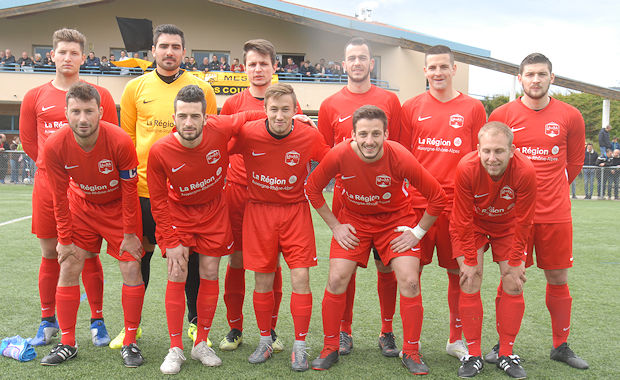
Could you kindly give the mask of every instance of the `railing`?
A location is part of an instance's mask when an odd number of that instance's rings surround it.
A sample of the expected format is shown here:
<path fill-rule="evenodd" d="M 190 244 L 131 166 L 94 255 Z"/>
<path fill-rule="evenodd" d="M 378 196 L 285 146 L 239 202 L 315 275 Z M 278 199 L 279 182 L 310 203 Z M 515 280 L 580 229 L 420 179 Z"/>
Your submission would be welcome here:
<path fill-rule="evenodd" d="M 580 174 L 571 185 L 571 196 L 575 198 L 583 196 L 584 199 L 606 199 L 604 198 L 619 200 L 619 194 L 620 166 L 608 166 L 604 167 L 596 166 L 584 166 Z"/>
<path fill-rule="evenodd" d="M 7 150 L 5 151 L 0 151 L 0 183 L 17 183 L 32 184 L 34 181 L 34 174 L 36 170 L 36 166 L 33 160 L 28 157 L 23 151 L 13 151 Z"/>

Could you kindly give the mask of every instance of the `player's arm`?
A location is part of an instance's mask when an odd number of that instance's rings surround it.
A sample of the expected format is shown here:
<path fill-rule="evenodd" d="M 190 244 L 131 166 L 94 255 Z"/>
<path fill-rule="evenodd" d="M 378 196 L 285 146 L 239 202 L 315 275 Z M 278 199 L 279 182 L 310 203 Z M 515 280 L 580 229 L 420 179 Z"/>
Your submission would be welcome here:
<path fill-rule="evenodd" d="M 535 169 L 529 160 L 524 160 L 525 164 L 525 168 L 520 173 L 520 179 L 518 188 L 516 190 L 516 198 L 514 210 L 515 219 L 515 226 L 510 257 L 508 262 L 510 266 L 516 267 L 522 265 L 522 256 L 526 249 L 526 245 L 529 238 L 535 212 L 537 183 Z"/>
<path fill-rule="evenodd" d="M 400 142 L 407 150 L 411 151 L 412 149 L 413 123 L 411 117 L 413 113 L 412 108 L 412 99 L 404 103 L 401 109 L 400 114 Z"/>
<path fill-rule="evenodd" d="M 226 114 L 209 116 L 207 121 L 213 123 L 215 128 L 219 128 L 224 130 L 228 138 L 238 135 L 243 125 L 250 121 L 262 119 L 266 118 L 266 115 L 264 111 L 250 110 L 228 115 Z"/>
<path fill-rule="evenodd" d="M 117 126 L 119 125 L 118 115 L 117 112 L 116 105 L 112 96 L 108 90 L 102 87 L 98 87 L 101 97 L 101 106 L 103 107 L 103 111 L 102 120 L 106 121 L 113 124 Z"/>
<path fill-rule="evenodd" d="M 426 211 L 429 215 L 436 217 L 440 215 L 443 210 L 447 205 L 446 195 L 438 181 L 424 168 L 410 152 L 401 149 L 401 158 L 399 161 L 399 168 L 403 170 L 404 178 L 408 178 L 411 184 L 426 198 L 428 203 Z M 431 227 L 426 223 L 420 227 Z"/>
<path fill-rule="evenodd" d="M 318 117 L 318 129 L 324 138 L 325 142 L 328 146 L 333 147 L 334 145 L 334 134 L 331 117 L 331 113 L 328 106 L 324 102 L 320 107 Z"/>
<path fill-rule="evenodd" d="M 34 91 L 29 91 L 25 96 L 20 107 L 19 134 L 23 149 L 28 156 L 34 161 L 36 161 L 38 157 L 38 150 L 37 125 L 35 105 L 35 95 Z"/>
<path fill-rule="evenodd" d="M 404 136 L 401 136 L 401 105 L 397 97 L 394 95 L 390 100 L 390 117 L 388 123 L 388 138 L 393 141 L 400 142 Z M 405 146 L 405 144 L 402 145 Z"/>
<path fill-rule="evenodd" d="M 477 250 L 475 246 L 474 227 L 474 193 L 472 189 L 473 173 L 469 171 L 463 161 L 456 168 L 455 178 L 454 201 L 450 222 L 450 232 L 451 240 L 456 243 L 452 246 L 457 247 L 463 252 L 457 252 L 464 255 L 464 262 L 467 266 L 474 267 L 478 264 L 477 259 Z"/>
<path fill-rule="evenodd" d="M 137 110 L 135 99 L 136 95 L 136 81 L 131 79 L 127 84 L 122 94 L 120 106 L 121 106 L 120 113 L 121 117 L 120 124 L 121 128 L 127 132 L 133 142 L 134 146 L 136 145 L 136 132 Z"/>
<path fill-rule="evenodd" d="M 123 226 L 124 238 L 121 244 L 119 254 L 122 255 L 126 251 L 138 261 L 142 258 L 142 244 L 139 235 L 141 234 L 139 221 L 140 215 L 138 209 L 139 199 L 138 201 L 137 186 L 138 179 L 137 174 L 137 168 L 138 162 L 135 149 L 128 135 L 122 145 L 119 145 L 118 151 L 119 173 L 122 196 L 122 204 Z"/>
<path fill-rule="evenodd" d="M 571 125 L 567 128 L 568 132 L 567 141 L 567 162 L 566 167 L 568 178 L 568 183 L 571 184 L 580 172 L 584 163 L 585 153 L 584 147 L 585 143 L 585 124 L 582 116 L 580 112 L 574 109 L 574 115 L 571 119 Z"/>
<path fill-rule="evenodd" d="M 472 113 L 473 119 L 472 124 L 471 135 L 471 139 L 472 145 L 471 150 L 473 151 L 477 149 L 478 135 L 481 128 L 486 124 L 487 120 L 486 112 L 483 104 L 479 100 L 475 100 L 475 107 Z"/>
<path fill-rule="evenodd" d="M 330 146 L 327 145 L 321 133 L 316 130 L 311 130 L 314 137 L 314 142 L 312 145 L 313 151 L 311 155 L 311 159 L 318 162 L 322 161 L 325 156 L 330 150 Z"/>

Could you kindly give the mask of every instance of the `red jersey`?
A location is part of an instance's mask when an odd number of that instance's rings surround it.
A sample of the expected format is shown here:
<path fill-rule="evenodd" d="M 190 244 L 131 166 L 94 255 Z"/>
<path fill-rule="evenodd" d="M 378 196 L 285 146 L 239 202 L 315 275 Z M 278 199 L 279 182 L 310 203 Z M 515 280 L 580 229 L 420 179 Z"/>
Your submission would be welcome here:
<path fill-rule="evenodd" d="M 179 211 L 173 204 L 198 205 L 210 202 L 221 195 L 229 162 L 228 158 L 227 145 L 232 135 L 238 133 L 241 126 L 253 117 L 265 116 L 263 112 L 244 113 L 228 116 L 209 116 L 203 130 L 203 137 L 201 143 L 193 148 L 185 148 L 172 133 L 154 143 L 150 151 L 147 167 L 147 177 L 151 200 L 151 210 L 159 231 L 167 242 L 173 241 L 174 237 L 173 219 L 170 214 L 170 210 Z M 188 215 L 175 215 L 174 217 L 188 218 Z M 179 244 L 164 244 L 163 246 L 174 247 Z"/>
<path fill-rule="evenodd" d="M 278 139 L 271 135 L 267 128 L 267 119 L 262 119 L 247 123 L 243 126 L 232 151 L 242 153 L 248 175 L 248 201 L 269 203 L 286 204 L 306 201 L 303 185 L 308 174 L 311 160 L 320 161 L 329 149 L 322 136 L 316 128 L 304 123 L 294 121 L 293 130 L 286 137 Z"/>
<path fill-rule="evenodd" d="M 27 91 L 21 105 L 19 127 L 23 149 L 28 156 L 35 161 L 38 168 L 45 168 L 42 155 L 44 143 L 50 135 L 65 125 L 68 125 L 65 114 L 66 98 L 66 91 L 55 88 L 51 81 Z M 118 126 L 118 117 L 115 102 L 107 89 L 93 84 L 100 95 L 103 112 L 103 120 Z"/>
<path fill-rule="evenodd" d="M 72 224 L 68 196 L 75 196 L 96 204 L 104 204 L 122 198 L 124 233 L 142 233 L 138 222 L 137 174 L 136 170 L 138 163 L 135 148 L 131 139 L 127 133 L 115 125 L 101 121 L 95 146 L 87 153 L 77 143 L 70 127 L 65 126 L 49 137 L 44 147 L 44 154 L 48 177 L 52 187 L 59 242 L 66 245 L 72 242 Z"/>
<path fill-rule="evenodd" d="M 229 115 L 250 110 L 265 111 L 264 103 L 264 99 L 257 98 L 251 95 L 250 91 L 248 89 L 228 98 L 225 102 L 220 112 L 221 115 Z M 230 163 L 228 173 L 226 179 L 228 181 L 247 186 L 247 175 L 242 155 L 240 154 L 231 154 L 229 157 Z M 297 101 L 297 114 L 301 114 L 303 113 L 299 104 Z M 232 148 L 233 143 L 231 142 L 230 147 Z"/>
<path fill-rule="evenodd" d="M 318 128 L 328 145 L 332 147 L 345 140 L 351 137 L 353 128 L 352 121 L 352 116 L 355 111 L 362 106 L 367 105 L 374 105 L 380 108 L 386 113 L 388 120 L 388 139 L 395 141 L 400 141 L 401 117 L 401 106 L 398 97 L 393 93 L 384 89 L 371 85 L 370 90 L 361 94 L 353 93 L 345 86 L 340 91 L 324 100 L 320 107 L 318 118 Z"/>
<path fill-rule="evenodd" d="M 477 265 L 477 252 L 474 235 L 476 231 L 498 237 L 513 234 L 512 246 L 509 261 L 510 265 L 517 266 L 521 263 L 521 257 L 525 251 L 535 211 L 536 187 L 536 177 L 535 170 L 531 162 L 521 152 L 516 152 L 509 162 L 505 172 L 500 179 L 496 181 L 492 179 L 482 165 L 477 152 L 471 152 L 462 159 L 456 169 L 455 185 L 454 208 L 451 215 L 450 226 L 453 240 L 458 240 L 462 249 L 466 264 L 473 266 Z"/>
<path fill-rule="evenodd" d="M 569 183 L 576 177 L 584 163 L 585 127 L 583 117 L 576 108 L 551 97 L 549 103 L 544 109 L 535 111 L 527 107 L 520 98 L 494 110 L 488 119 L 492 121 L 500 121 L 510 126 L 514 134 L 514 145 L 533 162 L 537 176 L 537 198 L 536 213 L 534 219 L 534 223 L 562 223 L 571 221 L 571 205 L 569 195 Z"/>
<path fill-rule="evenodd" d="M 320 208 L 326 203 L 322 193 L 323 189 L 335 175 L 340 175 L 343 191 L 344 208 L 359 214 L 373 214 L 394 212 L 409 207 L 410 201 L 408 197 L 407 181 L 415 186 L 429 199 L 427 212 L 431 215 L 439 215 L 446 205 L 446 199 L 439 183 L 419 163 L 407 149 L 397 143 L 388 140 L 384 141 L 383 156 L 377 161 L 370 163 L 363 162 L 351 146 L 351 138 L 338 145 L 325 155 L 324 159 L 309 176 L 306 186 L 306 193 L 313 207 Z"/>
<path fill-rule="evenodd" d="M 402 110 L 402 137 L 410 139 L 402 144 L 410 148 L 413 154 L 422 165 L 440 182 L 448 198 L 448 205 L 446 210 L 451 210 L 454 196 L 454 175 L 457 164 L 466 154 L 476 149 L 478 140 L 477 135 L 480 129 L 486 123 L 486 115 L 484 107 L 481 102 L 464 94 L 460 94 L 455 98 L 447 102 L 442 102 L 433 97 L 428 91 L 404 102 Z M 424 206 L 425 200 L 418 191 L 412 188 L 412 199 L 415 207 Z"/>

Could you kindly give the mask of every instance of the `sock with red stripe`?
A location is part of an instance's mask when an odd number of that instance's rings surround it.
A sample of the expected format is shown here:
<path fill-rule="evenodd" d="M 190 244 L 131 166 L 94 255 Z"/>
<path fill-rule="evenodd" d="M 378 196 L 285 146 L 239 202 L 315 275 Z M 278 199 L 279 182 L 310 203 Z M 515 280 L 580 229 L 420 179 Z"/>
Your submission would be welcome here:
<path fill-rule="evenodd" d="M 553 347 L 556 348 L 567 341 L 570 331 L 571 312 L 572 300 L 569 289 L 568 284 L 556 285 L 547 284 L 546 293 L 546 304 L 550 314 L 552 327 L 553 339 Z"/>
<path fill-rule="evenodd" d="M 225 280 L 224 301 L 226 306 L 228 323 L 231 329 L 237 329 L 243 332 L 243 307 L 245 291 L 245 270 L 242 268 L 234 268 L 228 265 Z"/>
<path fill-rule="evenodd" d="M 41 307 L 41 318 L 53 318 L 55 314 L 57 285 L 60 271 L 60 266 L 57 259 L 50 259 L 43 257 L 40 264 L 38 282 Z"/>
<path fill-rule="evenodd" d="M 80 302 L 80 288 L 78 284 L 74 286 L 58 286 L 56 292 L 56 299 L 58 310 L 58 321 L 61 331 L 61 343 L 64 345 L 76 346 L 75 331 L 77 315 Z"/>
<path fill-rule="evenodd" d="M 513 345 L 520 328 L 524 313 L 525 307 L 523 293 L 516 295 L 512 295 L 504 292 L 499 303 L 499 309 L 498 316 L 500 319 L 499 326 L 499 343 L 500 345 L 499 356 L 505 356 L 512 355 L 513 351 Z"/>
<path fill-rule="evenodd" d="M 272 312 L 272 316 L 271 329 L 275 329 L 277 323 L 279 311 L 283 293 L 282 292 L 282 269 L 279 265 L 275 273 L 273 285 L 274 301 L 274 307 Z"/>
<path fill-rule="evenodd" d="M 175 282 L 168 280 L 165 297 L 165 305 L 167 322 L 170 339 L 170 348 L 177 347 L 183 349 L 182 337 L 183 323 L 185 308 L 184 302 L 185 300 L 185 282 Z"/>
<path fill-rule="evenodd" d="M 85 259 L 84 266 L 82 272 L 82 280 L 90 307 L 91 311 L 91 319 L 98 319 L 103 318 L 102 310 L 103 306 L 103 300 L 104 278 L 102 267 L 99 254 L 94 257 Z"/>
<path fill-rule="evenodd" d="M 378 278 L 377 287 L 381 312 L 381 324 L 382 322 L 381 333 L 387 333 L 392 332 L 393 328 L 392 323 L 394 314 L 395 314 L 397 290 L 397 281 L 394 272 L 384 273 L 377 271 Z"/>
<path fill-rule="evenodd" d="M 254 291 L 253 296 L 253 301 L 257 324 L 260 332 L 260 336 L 271 336 L 271 318 L 274 305 L 274 296 L 272 291 L 261 293 Z"/>
<path fill-rule="evenodd" d="M 346 293 L 339 294 L 337 295 L 330 292 L 326 289 L 324 293 L 324 297 L 322 303 L 322 316 L 324 336 L 324 349 L 339 350 L 339 332 L 341 328 L 341 321 L 345 306 L 345 301 L 347 297 Z"/>
<path fill-rule="evenodd" d="M 352 327 L 353 310 L 356 288 L 356 271 L 351 276 L 347 289 L 344 294 L 346 295 L 345 304 L 345 308 L 343 312 L 341 321 L 340 326 L 340 330 L 350 335 L 352 334 L 351 325 Z"/>
<path fill-rule="evenodd" d="M 458 274 L 447 272 L 449 281 L 448 288 L 448 301 L 449 311 L 450 341 L 451 343 L 462 339 L 462 322 L 459 313 L 460 284 L 459 285 L 460 278 Z"/>
<path fill-rule="evenodd" d="M 295 335 L 295 341 L 305 341 L 309 326 L 312 313 L 312 294 L 299 294 L 293 292 L 291 296 L 290 307 L 294 325 Z"/>
<path fill-rule="evenodd" d="M 414 352 L 419 352 L 419 343 L 423 320 L 423 315 L 424 311 L 420 294 L 415 297 L 406 297 L 401 294 L 400 297 L 400 312 L 403 328 L 403 353 L 410 354 Z"/>
<path fill-rule="evenodd" d="M 475 356 L 481 356 L 481 333 L 483 321 L 483 306 L 481 300 L 480 292 L 469 294 L 462 291 L 461 290 L 459 302 L 459 313 L 461 317 L 463 332 L 466 339 L 470 355 Z"/>
<path fill-rule="evenodd" d="M 144 283 L 132 286 L 123 284 L 122 291 L 122 304 L 124 315 L 125 336 L 122 344 L 125 346 L 136 342 L 136 334 L 141 320 L 141 316 L 145 292 L 145 286 Z"/>

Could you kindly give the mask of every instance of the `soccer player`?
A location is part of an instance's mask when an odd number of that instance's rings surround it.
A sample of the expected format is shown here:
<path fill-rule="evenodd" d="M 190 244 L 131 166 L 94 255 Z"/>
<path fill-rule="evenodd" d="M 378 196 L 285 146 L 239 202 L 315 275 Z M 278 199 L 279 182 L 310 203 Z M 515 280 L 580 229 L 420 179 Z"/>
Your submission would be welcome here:
<path fill-rule="evenodd" d="M 309 169 L 310 160 L 319 161 L 329 149 L 317 128 L 292 119 L 297 110 L 297 100 L 292 87 L 286 84 L 273 84 L 265 91 L 265 107 L 268 118 L 246 123 L 239 134 L 231 153 L 241 152 L 248 176 L 248 199 L 243 220 L 243 264 L 245 269 L 255 272 L 255 286 L 253 300 L 257 323 L 261 337 L 255 352 L 250 355 L 249 362 L 255 364 L 264 362 L 271 357 L 273 346 L 271 332 L 274 303 L 273 283 L 278 264 L 280 251 L 290 269 L 292 292 L 290 306 L 295 332 L 295 340 L 291 355 L 292 368 L 297 371 L 306 371 L 308 367 L 305 339 L 307 334 L 312 311 L 312 297 L 309 281 L 309 267 L 316 266 L 317 261 L 313 227 L 309 206 L 304 193 L 303 185 Z"/>
<path fill-rule="evenodd" d="M 139 367 L 144 360 L 135 340 L 144 298 L 144 285 L 141 275 L 139 261 L 143 254 L 139 235 L 141 228 L 138 207 L 136 167 L 138 163 L 134 147 L 128 135 L 117 126 L 101 120 L 103 110 L 97 90 L 87 83 L 78 82 L 71 86 L 66 95 L 66 117 L 69 124 L 48 138 L 44 148 L 44 160 L 53 194 L 54 211 L 58 233 L 58 261 L 61 267 L 56 296 L 58 307 L 58 319 L 61 331 L 61 342 L 46 356 L 41 360 L 41 365 L 57 365 L 76 356 L 78 347 L 75 337 L 75 326 L 80 299 L 79 276 L 87 256 L 99 254 L 102 239 L 107 240 L 107 252 L 119 261 L 119 267 L 123 278 L 122 301 L 124 316 L 125 334 L 121 354 L 125 367 Z"/>
<path fill-rule="evenodd" d="M 515 378 L 525 378 L 526 374 L 517 355 L 513 355 L 513 345 L 524 314 L 523 284 L 525 280 L 525 250 L 533 220 L 536 195 L 536 178 L 534 166 L 523 154 L 514 150 L 513 134 L 505 124 L 498 122 L 488 122 L 479 132 L 477 150 L 466 155 L 459 163 L 456 170 L 454 204 L 450 225 L 450 230 L 454 255 L 460 265 L 460 282 L 461 288 L 459 306 L 464 335 L 468 343 L 469 355 L 463 358 L 457 374 L 461 377 L 473 377 L 483 369 L 480 344 L 483 316 L 483 310 L 480 291 L 483 274 L 484 252 L 491 246 L 494 261 L 498 263 L 501 275 L 500 285 L 504 295 L 496 306 L 497 325 L 500 336 L 500 358 L 496 366 Z"/>
<path fill-rule="evenodd" d="M 190 251 L 199 253 L 200 284 L 197 301 L 197 337 L 191 353 L 192 358 L 199 360 L 206 366 L 219 366 L 223 362 L 206 343 L 216 308 L 219 293 L 218 276 L 220 257 L 231 253 L 233 242 L 227 207 L 222 194 L 223 184 L 228 164 L 227 144 L 232 134 L 237 132 L 248 119 L 243 113 L 233 116 L 215 116 L 207 118 L 204 92 L 197 85 L 188 85 L 180 90 L 174 101 L 175 112 L 174 119 L 177 131 L 159 140 L 152 146 L 147 167 L 147 175 L 151 198 L 153 216 L 157 224 L 156 233 L 161 248 L 168 261 L 168 281 L 165 300 L 169 334 L 171 342 L 169 352 L 160 368 L 164 374 L 177 374 L 185 360 L 183 353 L 182 333 L 184 309 L 183 303 Z M 264 116 L 264 112 L 255 112 L 259 118 Z"/>
<path fill-rule="evenodd" d="M 51 56 L 56 68 L 55 76 L 52 81 L 29 90 L 24 97 L 20 110 L 20 137 L 24 151 L 37 165 L 32 201 L 33 208 L 32 231 L 39 239 L 42 255 L 38 281 L 41 306 L 41 322 L 36 335 L 30 343 L 35 346 L 49 344 L 60 328 L 55 316 L 56 307 L 55 296 L 60 270 L 57 251 L 57 235 L 52 196 L 53 189 L 49 186 L 46 168 L 42 153 L 44 144 L 49 137 L 67 123 L 65 112 L 65 96 L 68 89 L 80 80 L 79 69 L 85 58 L 84 52 L 85 36 L 75 29 L 60 29 L 55 31 L 52 38 L 53 46 Z M 91 331 L 93 344 L 97 346 L 105 346 L 111 341 L 103 320 L 103 273 L 99 256 L 87 254 L 82 272 L 82 278 L 91 310 Z M 99 86 L 94 86 L 100 95 L 104 121 L 118 125 L 118 120 L 115 103 L 109 91 Z"/>
<path fill-rule="evenodd" d="M 564 362 L 573 368 L 588 369 L 588 363 L 577 355 L 568 347 L 567 340 L 569 334 L 572 300 L 568 285 L 568 269 L 573 265 L 571 204 L 569 197 L 569 185 L 580 172 L 584 162 L 585 126 L 583 118 L 577 109 L 550 96 L 548 92 L 554 77 L 550 60 L 541 53 L 533 53 L 524 58 L 520 66 L 518 78 L 524 92 L 523 96 L 494 110 L 488 120 L 500 121 L 508 125 L 514 134 L 514 145 L 534 163 L 537 179 L 537 197 L 533 228 L 528 242 L 526 267 L 532 265 L 535 247 L 537 267 L 543 269 L 547 280 L 546 295 L 546 304 L 551 316 L 553 346 L 550 352 L 550 359 Z M 501 347 L 496 346 L 484 359 L 491 362 L 496 361 Z M 499 286 L 496 303 L 505 295 Z"/>
<path fill-rule="evenodd" d="M 358 266 L 366 267 L 371 245 L 375 246 L 384 265 L 392 265 L 400 288 L 400 306 L 403 329 L 403 364 L 412 374 L 427 374 L 428 370 L 419 353 L 419 343 L 423 317 L 423 309 L 418 281 L 420 264 L 419 241 L 445 207 L 445 195 L 440 185 L 417 161 L 409 151 L 398 143 L 387 140 L 387 115 L 377 106 L 368 105 L 359 108 L 352 116 L 353 131 L 352 139 L 348 139 L 331 150 L 311 174 L 306 185 L 306 191 L 312 204 L 333 232 L 333 238 L 331 243 L 329 276 L 323 300 L 322 311 L 324 334 L 324 349 L 311 365 L 314 370 L 328 370 L 339 358 L 339 327 L 344 308 L 348 282 Z M 321 190 L 337 174 L 342 180 L 343 208 L 337 218 L 326 204 Z M 407 193 L 407 181 L 420 190 L 428 199 L 428 208 L 418 223 Z"/>
<path fill-rule="evenodd" d="M 429 90 L 405 102 L 402 108 L 402 139 L 405 146 L 409 147 L 416 158 L 440 183 L 448 198 L 447 206 L 420 243 L 422 251 L 421 261 L 422 265 L 431 264 L 435 248 L 439 266 L 447 269 L 448 281 L 449 328 L 450 334 L 446 346 L 447 353 L 460 359 L 468 354 L 467 345 L 462 339 L 462 326 L 458 304 L 460 291 L 459 282 L 459 266 L 454 258 L 449 233 L 449 223 L 454 194 L 454 177 L 456 166 L 463 156 L 476 149 L 477 133 L 486 121 L 486 112 L 481 102 L 457 91 L 452 84 L 457 69 L 451 49 L 441 44 L 430 48 L 426 51 L 424 72 L 429 85 Z M 416 190 L 412 188 L 412 201 L 419 217 L 423 213 L 426 201 Z"/>
<path fill-rule="evenodd" d="M 227 310 L 227 319 L 231 330 L 220 342 L 220 349 L 227 351 L 234 350 L 242 343 L 243 319 L 243 307 L 245 292 L 245 272 L 243 268 L 242 241 L 242 230 L 243 216 L 247 200 L 247 178 L 242 154 L 234 154 L 229 157 L 230 165 L 226 179 L 225 192 L 235 244 L 235 251 L 230 255 L 226 273 L 224 299 Z M 249 110 L 265 110 L 264 102 L 265 92 L 271 84 L 271 80 L 276 68 L 276 55 L 275 48 L 271 42 L 261 39 L 246 41 L 243 47 L 245 70 L 250 84 L 249 88 L 227 99 L 219 113 L 223 116 Z M 281 268 L 279 264 L 275 272 L 274 285 L 274 309 L 272 313 L 272 324 L 271 331 L 273 342 L 272 346 L 275 353 L 283 350 L 283 343 L 277 336 L 275 331 L 282 295 L 282 277 Z M 301 115 L 301 108 L 297 102 L 297 113 Z"/>
<path fill-rule="evenodd" d="M 151 212 L 150 199 L 146 176 L 149 151 L 154 142 L 170 133 L 174 125 L 172 117 L 174 113 L 173 101 L 180 89 L 187 85 L 196 84 L 204 91 L 207 104 L 207 114 L 217 114 L 217 109 L 214 91 L 208 83 L 181 69 L 180 66 L 186 51 L 183 31 L 171 24 L 163 24 L 155 28 L 153 40 L 152 52 L 157 66 L 155 70 L 132 80 L 127 83 L 121 98 L 121 126 L 130 136 L 134 142 L 139 160 L 138 171 L 138 187 L 144 232 L 143 243 L 145 255 L 141 262 L 142 274 L 147 288 L 150 275 L 150 263 L 156 242 L 155 233 L 155 224 Z M 196 328 L 196 299 L 200 281 L 198 271 L 198 253 L 190 255 L 186 288 L 189 327 L 188 334 L 195 342 L 197 332 Z M 109 345 L 113 348 L 119 348 L 122 340 L 122 331 Z M 140 328 L 138 336 L 142 335 Z"/>
<path fill-rule="evenodd" d="M 369 44 L 362 38 L 352 38 L 345 46 L 343 66 L 348 76 L 348 84 L 335 94 L 325 99 L 320 106 L 318 121 L 318 127 L 330 148 L 350 137 L 353 129 L 352 116 L 355 110 L 364 105 L 370 104 L 379 107 L 387 114 L 388 122 L 389 140 L 399 141 L 400 131 L 400 115 L 401 109 L 400 102 L 394 93 L 377 87 L 371 84 L 370 74 L 374 67 L 374 63 Z M 396 347 L 392 326 L 392 321 L 395 310 L 397 290 L 397 283 L 392 269 L 383 265 L 377 252 L 373 250 L 378 279 L 377 288 L 380 303 L 382 327 L 378 342 L 384 356 L 398 356 L 400 350 Z M 340 328 L 340 354 L 345 355 L 351 352 L 353 345 L 351 326 L 352 323 L 356 273 L 351 276 L 346 294 L 346 306 Z M 342 182 L 340 177 L 336 177 L 332 205 L 332 212 L 337 216 L 343 207 L 342 194 Z"/>

